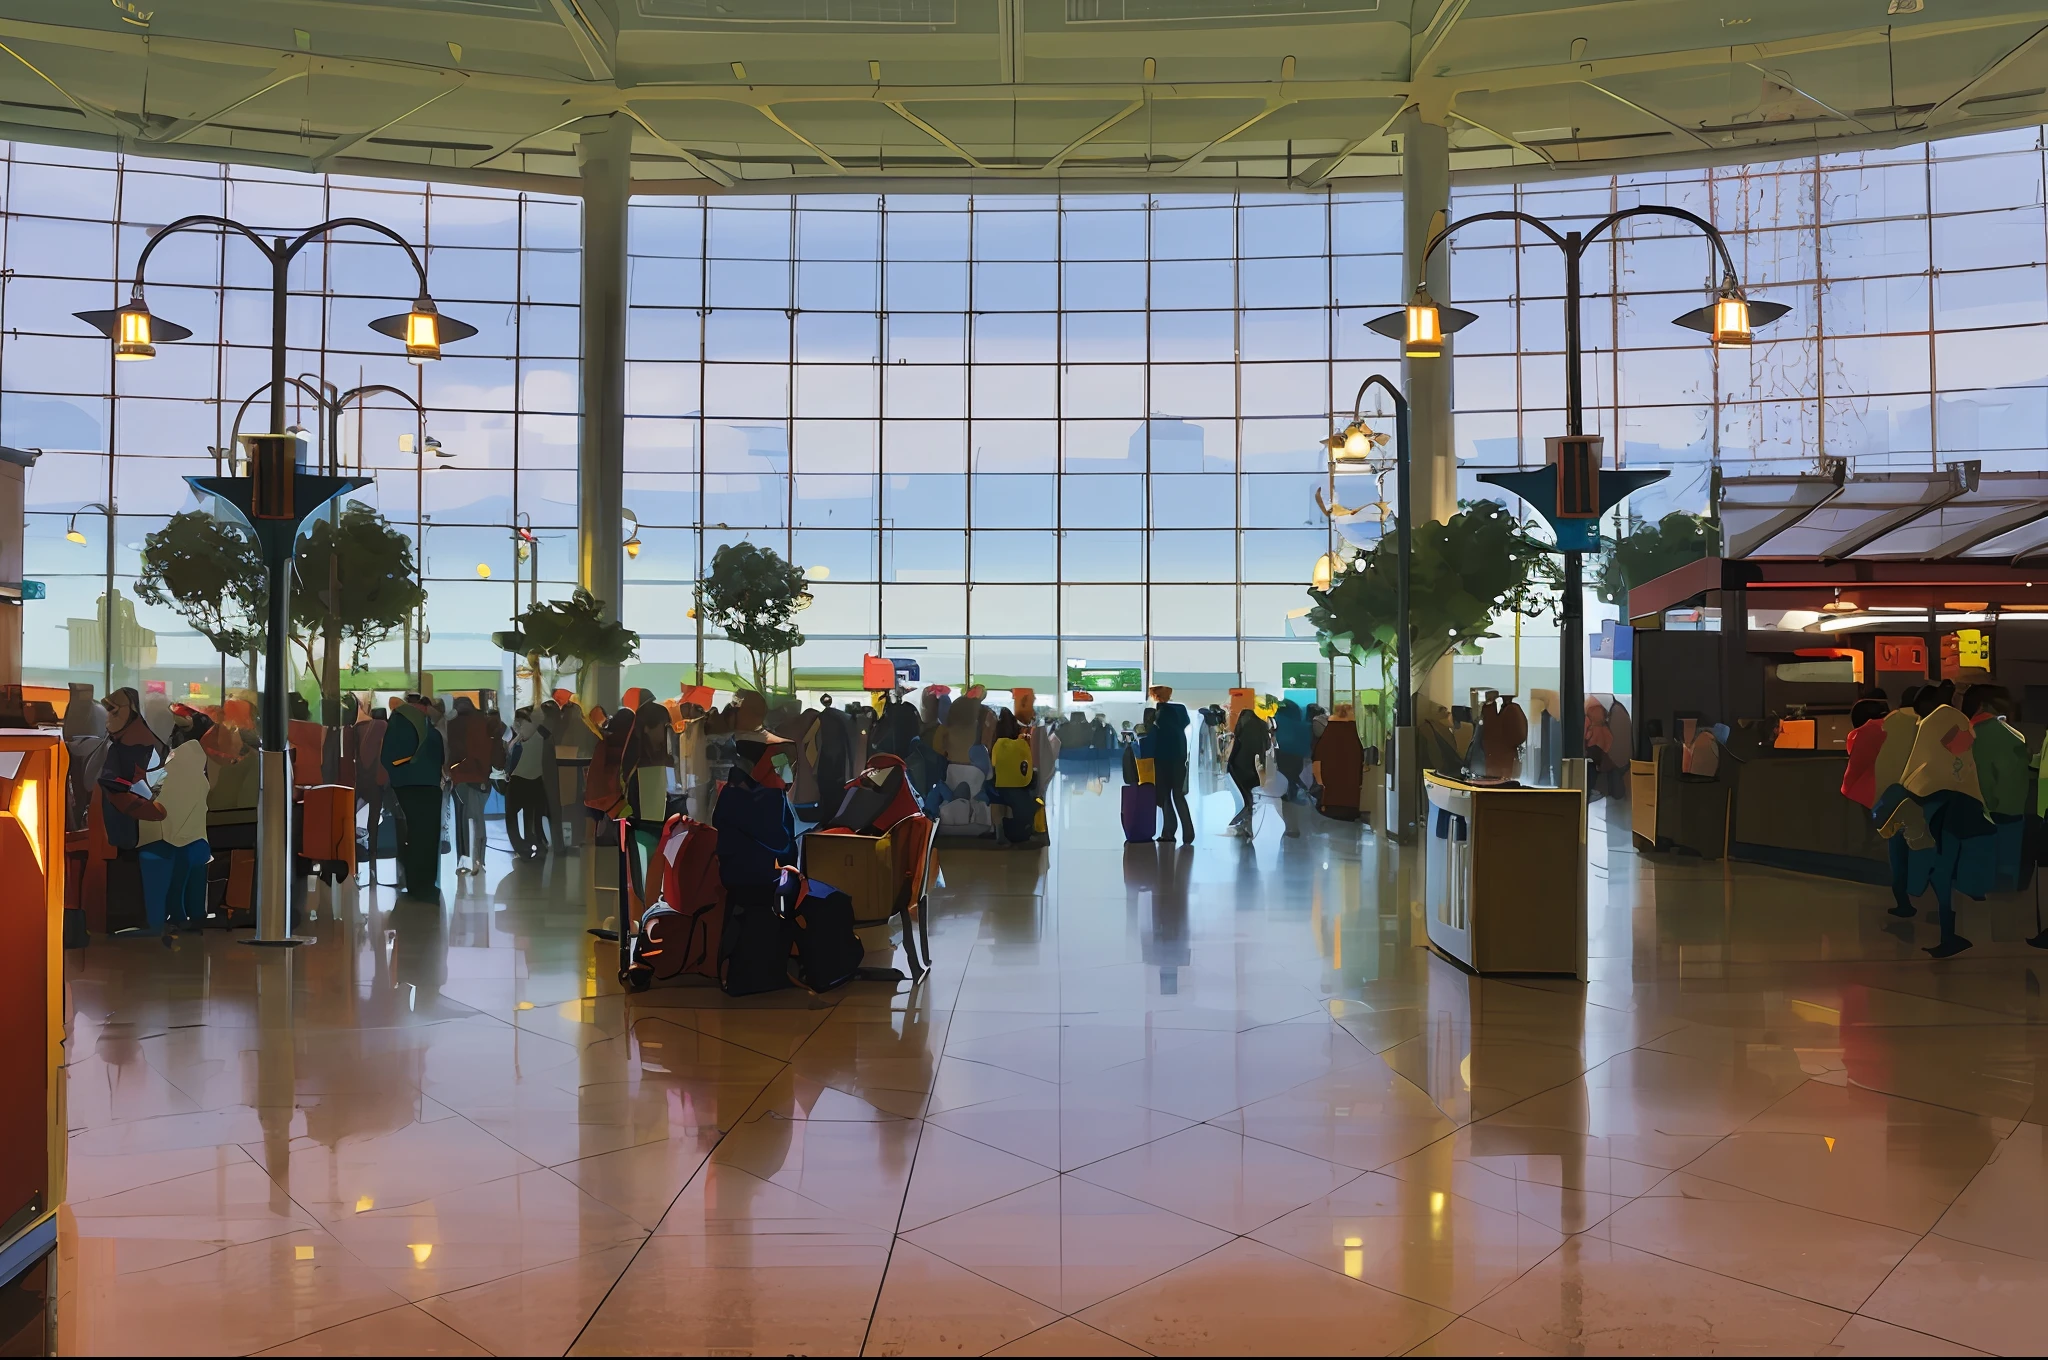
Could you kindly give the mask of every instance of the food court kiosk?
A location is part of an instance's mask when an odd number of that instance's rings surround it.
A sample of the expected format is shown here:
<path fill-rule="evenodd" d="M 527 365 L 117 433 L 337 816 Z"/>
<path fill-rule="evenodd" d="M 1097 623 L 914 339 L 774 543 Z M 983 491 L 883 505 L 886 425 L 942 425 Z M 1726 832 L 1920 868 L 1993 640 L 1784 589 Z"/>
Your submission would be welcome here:
<path fill-rule="evenodd" d="M 1940 681 L 2001 684 L 2014 698 L 2013 720 L 2036 745 L 2048 723 L 2048 472 L 1984 472 L 1976 461 L 1951 464 L 1939 470 L 1851 476 L 1836 460 L 1811 475 L 1727 478 L 1718 487 L 1724 555 L 1702 559 L 1629 590 L 1627 609 L 1634 636 L 1634 832 L 1638 844 L 1875 882 L 1887 881 L 1886 852 L 1863 809 L 1841 794 L 1850 711 L 1858 696 L 1874 686 L 1896 707 L 1908 688 Z"/>

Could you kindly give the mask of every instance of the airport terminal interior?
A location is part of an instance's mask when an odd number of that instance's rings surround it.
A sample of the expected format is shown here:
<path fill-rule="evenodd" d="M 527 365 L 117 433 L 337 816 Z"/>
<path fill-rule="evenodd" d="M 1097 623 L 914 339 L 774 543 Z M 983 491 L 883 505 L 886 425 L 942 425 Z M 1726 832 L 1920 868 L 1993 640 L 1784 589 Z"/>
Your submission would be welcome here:
<path fill-rule="evenodd" d="M 0 1355 L 2038 1354 L 2048 1350 L 2048 932 L 2040 907 L 2048 834 L 2048 5 L 1995 0 L 535 0 L 14 0 L 0 26 Z"/>

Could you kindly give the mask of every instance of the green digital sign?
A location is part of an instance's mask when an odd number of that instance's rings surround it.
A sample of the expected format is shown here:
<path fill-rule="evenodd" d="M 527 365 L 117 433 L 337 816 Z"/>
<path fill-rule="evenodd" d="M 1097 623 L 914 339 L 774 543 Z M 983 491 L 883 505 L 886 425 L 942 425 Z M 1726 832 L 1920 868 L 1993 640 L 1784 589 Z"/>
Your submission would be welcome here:
<path fill-rule="evenodd" d="M 1283 662 L 1281 668 L 1282 688 L 1286 690 L 1313 690 L 1318 688 L 1317 664 L 1313 662 Z"/>
<path fill-rule="evenodd" d="M 1085 662 L 1068 661 L 1066 668 L 1067 689 L 1092 693 L 1137 694 L 1143 691 L 1143 674 L 1141 666 L 1091 665 Z"/>

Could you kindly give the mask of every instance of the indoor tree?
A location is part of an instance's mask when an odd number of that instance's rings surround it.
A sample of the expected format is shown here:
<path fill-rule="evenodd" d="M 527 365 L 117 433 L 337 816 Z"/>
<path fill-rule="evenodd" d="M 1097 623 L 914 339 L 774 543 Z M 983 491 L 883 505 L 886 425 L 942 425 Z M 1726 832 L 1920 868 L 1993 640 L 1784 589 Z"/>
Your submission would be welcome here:
<path fill-rule="evenodd" d="M 1593 575 L 1599 600 L 1608 603 L 1622 603 L 1630 589 L 1705 557 L 1717 555 L 1722 547 L 1718 521 L 1684 511 L 1672 511 L 1654 524 L 1631 520 L 1629 533 L 1618 539 L 1604 539 Z"/>
<path fill-rule="evenodd" d="M 1485 500 L 1465 503 L 1446 521 L 1420 524 L 1412 535 L 1410 567 L 1410 639 L 1413 673 L 1420 680 L 1451 652 L 1492 636 L 1495 618 L 1510 612 L 1533 618 L 1552 612 L 1558 569 L 1550 546 L 1531 537 L 1502 504 Z M 1310 589 L 1309 621 L 1317 630 L 1323 655 L 1358 660 L 1376 656 L 1384 673 L 1390 674 L 1398 635 L 1397 586 L 1397 536 L 1390 520 L 1385 534 L 1332 578 L 1328 589 Z"/>
<path fill-rule="evenodd" d="M 538 601 L 514 617 L 513 629 L 492 634 L 493 643 L 501 649 L 526 658 L 533 685 L 533 702 L 537 709 L 541 701 L 541 661 L 552 659 L 560 670 L 580 675 L 593 665 L 621 665 L 638 653 L 639 633 L 605 617 L 606 603 L 579 587 L 567 601 Z"/>
<path fill-rule="evenodd" d="M 701 618 L 747 652 L 756 692 L 767 694 L 776 661 L 802 645 L 806 637 L 793 621 L 796 613 L 808 607 L 812 600 L 805 572 L 770 550 L 745 541 L 721 546 L 714 555 L 709 571 L 698 588 L 698 608 Z"/>
<path fill-rule="evenodd" d="M 223 655 L 248 659 L 252 681 L 257 672 L 255 655 L 262 648 L 266 591 L 262 558 L 256 543 L 244 530 L 202 511 L 190 510 L 173 515 L 163 527 L 145 536 L 136 593 L 150 604 L 170 608 Z"/>
<path fill-rule="evenodd" d="M 400 629 L 425 600 L 410 539 L 365 502 L 350 501 L 336 513 L 313 519 L 297 543 L 292 607 L 292 639 L 305 656 L 307 669 L 322 671 L 323 714 L 329 726 L 339 722 L 340 649 L 347 645 L 351 669 L 360 669 L 368 651 Z"/>

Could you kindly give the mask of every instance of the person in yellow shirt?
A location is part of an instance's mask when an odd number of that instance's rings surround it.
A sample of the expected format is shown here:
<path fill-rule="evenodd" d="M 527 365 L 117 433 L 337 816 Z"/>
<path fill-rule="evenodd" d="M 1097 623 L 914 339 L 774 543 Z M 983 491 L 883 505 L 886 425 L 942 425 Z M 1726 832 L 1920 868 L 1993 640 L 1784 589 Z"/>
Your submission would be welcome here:
<path fill-rule="evenodd" d="M 1037 801 L 1030 742 L 1016 716 L 1007 708 L 1001 712 L 996 725 L 996 736 L 990 754 L 994 777 L 994 799 L 1009 808 L 1009 817 L 998 824 L 1007 845 L 1027 846 L 1034 840 Z"/>

